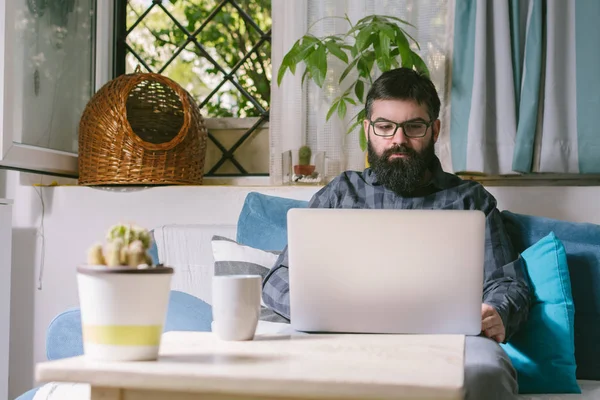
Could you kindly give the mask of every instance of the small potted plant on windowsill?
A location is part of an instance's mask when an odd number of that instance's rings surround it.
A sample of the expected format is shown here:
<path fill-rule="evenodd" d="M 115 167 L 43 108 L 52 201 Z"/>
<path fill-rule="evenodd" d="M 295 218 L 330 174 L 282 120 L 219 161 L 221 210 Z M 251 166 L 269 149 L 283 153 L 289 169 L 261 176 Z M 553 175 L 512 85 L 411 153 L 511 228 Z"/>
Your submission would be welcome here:
<path fill-rule="evenodd" d="M 288 70 L 295 75 L 297 65 L 302 63 L 306 67 L 302 77 L 302 84 L 308 77 L 321 89 L 328 74 L 334 74 L 333 68 L 328 68 L 328 57 L 332 55 L 347 65 L 337 82 L 343 87 L 347 78 L 350 82 L 346 90 L 333 100 L 326 117 L 327 121 L 337 112 L 339 118 L 343 120 L 349 107 L 364 104 L 365 96 L 373 82 L 377 71 L 384 72 L 401 66 L 415 69 L 428 76 L 429 71 L 425 63 L 412 47 L 420 50 L 419 44 L 401 26 L 415 26 L 399 18 L 381 15 L 369 15 L 353 24 L 348 17 L 342 18 L 348 22 L 349 28 L 345 33 L 319 37 L 309 33 L 300 38 L 285 55 L 278 71 L 277 81 L 279 85 Z M 359 141 L 362 151 L 366 150 L 367 144 L 363 124 L 366 110 L 362 109 L 355 115 L 347 133 L 352 132 L 359 127 Z M 326 17 L 316 22 L 329 19 L 338 17 Z"/>
<path fill-rule="evenodd" d="M 293 155 L 291 150 L 284 153 L 284 165 L 288 165 L 286 171 L 286 175 L 289 174 L 289 182 L 293 184 L 321 184 L 323 180 L 325 164 L 325 152 L 319 152 L 313 153 L 310 147 L 306 145 L 301 147 L 295 152 L 295 156 Z"/>
<path fill-rule="evenodd" d="M 294 174 L 296 175 L 309 176 L 313 174 L 315 170 L 315 165 L 310 165 L 312 152 L 309 146 L 302 146 L 298 152 L 298 164 L 294 166 Z"/>

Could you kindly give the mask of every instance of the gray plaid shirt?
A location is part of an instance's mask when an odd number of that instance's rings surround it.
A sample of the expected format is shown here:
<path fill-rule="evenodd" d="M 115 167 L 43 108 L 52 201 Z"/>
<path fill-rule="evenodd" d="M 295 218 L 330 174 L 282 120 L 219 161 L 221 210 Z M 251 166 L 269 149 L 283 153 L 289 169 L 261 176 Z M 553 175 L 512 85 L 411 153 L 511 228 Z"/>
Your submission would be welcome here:
<path fill-rule="evenodd" d="M 380 185 L 373 171 L 368 167 L 364 172 L 346 171 L 316 193 L 309 203 L 309 207 L 320 208 L 412 209 L 472 209 L 484 211 L 486 218 L 486 227 L 483 302 L 492 306 L 498 311 L 506 329 L 507 341 L 527 318 L 529 307 L 529 290 L 521 257 L 516 254 L 504 226 L 497 208 L 495 198 L 478 183 L 464 180 L 443 171 L 438 159 L 434 158 L 431 181 L 415 197 L 402 197 Z M 274 267 L 265 278 L 263 285 L 263 299 L 265 304 L 286 319 L 290 320 L 288 260 L 286 247 L 279 257 Z"/>

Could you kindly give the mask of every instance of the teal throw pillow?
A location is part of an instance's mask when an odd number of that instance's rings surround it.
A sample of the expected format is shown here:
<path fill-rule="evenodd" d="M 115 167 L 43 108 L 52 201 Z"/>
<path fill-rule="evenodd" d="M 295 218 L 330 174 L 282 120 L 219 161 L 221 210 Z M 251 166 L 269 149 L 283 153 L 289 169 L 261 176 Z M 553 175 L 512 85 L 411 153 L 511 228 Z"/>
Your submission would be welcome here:
<path fill-rule="evenodd" d="M 561 241 L 551 232 L 522 253 L 530 283 L 532 292 L 532 303 L 528 320 L 518 332 L 503 347 L 511 359 L 518 373 L 519 393 L 581 393 L 576 377 L 576 367 L 574 343 L 574 309 L 569 272 L 565 250 Z"/>
<path fill-rule="evenodd" d="M 600 273 L 600 225 L 589 223 L 576 223 L 529 215 L 512 213 L 506 210 L 500 214 L 517 252 L 523 252 L 553 231 L 565 248 L 575 309 L 575 358 L 577 365 L 577 379 L 582 380 L 600 380 L 600 347 L 597 342 L 600 337 Z"/>

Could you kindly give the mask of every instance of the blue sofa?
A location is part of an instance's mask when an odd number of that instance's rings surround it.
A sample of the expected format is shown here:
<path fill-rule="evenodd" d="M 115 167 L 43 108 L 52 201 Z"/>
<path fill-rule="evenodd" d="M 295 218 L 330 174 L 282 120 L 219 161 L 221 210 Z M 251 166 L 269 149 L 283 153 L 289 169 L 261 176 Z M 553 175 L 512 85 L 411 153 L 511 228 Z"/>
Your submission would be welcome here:
<path fill-rule="evenodd" d="M 574 354 L 566 354 L 565 359 L 572 358 L 572 377 L 566 377 L 562 392 L 577 392 L 578 388 L 573 386 L 575 374 L 580 383 L 585 381 L 581 388 L 596 390 L 596 382 L 591 384 L 587 381 L 600 381 L 600 346 L 595 344 L 600 338 L 600 225 L 573 223 L 544 218 L 515 214 L 504 210 L 501 215 L 517 251 L 526 254 L 552 232 L 559 249 L 563 252 L 568 270 L 566 282 L 572 291 L 575 318 L 570 328 L 573 335 L 570 348 L 574 348 Z M 286 213 L 291 208 L 308 206 L 305 201 L 269 196 L 254 192 L 247 196 L 239 216 L 236 239 L 238 243 L 263 250 L 280 250 L 285 246 L 287 237 Z M 49 360 L 73 356 L 82 354 L 81 328 L 78 310 L 73 308 L 54 318 L 47 331 L 47 355 Z M 212 317 L 210 306 L 197 298 L 181 292 L 172 292 L 165 330 L 184 330 L 209 331 Z M 32 399 L 36 389 L 21 396 L 18 400 Z M 153 259 L 158 260 L 157 251 L 153 248 Z M 559 370 L 558 379 L 562 379 L 560 375 L 563 370 Z M 536 399 L 545 397 L 522 397 Z"/>

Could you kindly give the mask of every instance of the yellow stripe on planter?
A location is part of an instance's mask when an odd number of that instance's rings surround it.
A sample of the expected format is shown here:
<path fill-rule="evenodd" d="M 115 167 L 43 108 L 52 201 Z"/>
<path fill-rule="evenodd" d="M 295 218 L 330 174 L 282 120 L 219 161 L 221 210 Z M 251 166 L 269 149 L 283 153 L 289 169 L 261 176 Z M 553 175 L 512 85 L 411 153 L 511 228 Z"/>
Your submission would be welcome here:
<path fill-rule="evenodd" d="M 83 325 L 83 335 L 84 341 L 96 344 L 131 346 L 158 346 L 160 343 L 160 339 L 162 332 L 162 326 L 158 325 L 148 325 L 144 326 L 134 325 Z"/>

